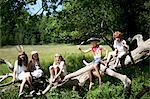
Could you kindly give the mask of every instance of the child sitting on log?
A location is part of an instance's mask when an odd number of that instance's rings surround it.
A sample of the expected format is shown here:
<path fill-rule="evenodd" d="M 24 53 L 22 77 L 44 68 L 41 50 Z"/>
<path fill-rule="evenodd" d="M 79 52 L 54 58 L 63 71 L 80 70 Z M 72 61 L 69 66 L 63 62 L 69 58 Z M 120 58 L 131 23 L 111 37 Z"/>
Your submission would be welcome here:
<path fill-rule="evenodd" d="M 33 78 L 34 79 L 40 78 L 43 74 L 43 72 L 40 65 L 39 56 L 37 51 L 32 51 L 31 54 L 32 58 L 29 62 L 28 67 L 29 73 L 30 71 Z"/>
<path fill-rule="evenodd" d="M 99 68 L 101 67 L 99 67 L 101 63 L 105 64 L 104 63 L 101 59 L 102 54 L 102 50 L 105 50 L 106 51 L 106 55 L 105 58 L 107 58 L 107 56 L 108 50 L 101 45 L 98 44 L 99 39 L 97 38 L 91 38 L 86 41 L 89 42 L 90 40 L 92 47 L 86 50 L 82 50 L 80 47 L 80 45 L 78 49 L 84 53 L 88 53 L 88 52 L 92 51 L 94 57 L 94 61 L 93 59 L 92 64 L 95 70 L 98 75 L 99 80 L 99 84 L 101 84 L 101 75 L 99 71 Z M 90 70 L 89 74 L 90 78 L 89 76 L 90 80 L 90 84 L 89 89 L 91 89 L 91 87 L 94 83 L 92 81 L 92 75 Z"/>
<path fill-rule="evenodd" d="M 30 72 L 28 72 L 27 67 L 28 69 L 27 65 L 28 67 L 27 63 L 28 65 L 28 57 L 24 50 L 23 51 L 23 47 L 21 46 L 20 46 L 17 48 L 19 52 L 18 57 L 18 58 L 15 62 L 13 73 L 13 80 L 11 81 L 15 82 L 13 81 L 18 80 L 22 81 L 20 87 L 19 93 L 19 97 L 21 97 L 23 94 L 23 89 L 25 85 L 25 84 L 27 81 L 30 86 L 31 91 L 33 89 L 32 84 L 32 78 L 30 74 Z"/>
<path fill-rule="evenodd" d="M 125 40 L 123 40 L 121 36 L 121 32 L 117 31 L 113 33 L 113 36 L 115 40 L 114 41 L 114 45 L 112 46 L 116 49 L 114 51 L 110 52 L 109 52 L 105 66 L 109 67 L 108 66 L 109 62 L 110 62 L 111 58 L 116 57 L 115 63 L 114 64 L 113 69 L 115 69 L 119 63 L 119 61 L 122 57 L 123 56 L 127 53 L 128 47 Z"/>
<path fill-rule="evenodd" d="M 62 80 L 63 78 L 67 73 L 65 62 L 62 56 L 60 55 L 62 54 L 55 54 L 54 62 L 52 66 L 49 67 L 50 75 L 50 83 L 54 83 L 57 79 L 58 82 Z"/>

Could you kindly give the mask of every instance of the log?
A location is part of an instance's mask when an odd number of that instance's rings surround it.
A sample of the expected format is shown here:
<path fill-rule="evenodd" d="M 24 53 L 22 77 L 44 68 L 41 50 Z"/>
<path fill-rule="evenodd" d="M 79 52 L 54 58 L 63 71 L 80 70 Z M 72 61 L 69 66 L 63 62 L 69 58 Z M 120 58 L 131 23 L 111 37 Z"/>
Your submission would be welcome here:
<path fill-rule="evenodd" d="M 5 75 L 1 75 L 0 78 L 0 83 L 3 81 L 9 77 L 13 77 L 13 74 L 11 73 L 9 73 Z M 7 83 L 5 84 L 1 84 L 3 85 L 0 84 L 0 86 L 0 87 L 8 85 Z"/>
<path fill-rule="evenodd" d="M 2 64 L 2 63 L 7 65 L 8 69 L 12 72 L 13 72 L 14 67 L 10 62 L 5 59 L 0 58 L 0 64 Z"/>

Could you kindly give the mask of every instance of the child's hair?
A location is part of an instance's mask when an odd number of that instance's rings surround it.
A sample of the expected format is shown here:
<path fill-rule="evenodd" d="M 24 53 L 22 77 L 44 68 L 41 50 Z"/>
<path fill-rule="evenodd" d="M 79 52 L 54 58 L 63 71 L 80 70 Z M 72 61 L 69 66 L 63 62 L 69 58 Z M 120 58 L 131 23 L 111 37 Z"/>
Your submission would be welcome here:
<path fill-rule="evenodd" d="M 33 61 L 34 59 L 33 55 L 36 54 L 37 54 L 37 60 L 36 61 L 39 67 L 40 65 L 39 55 L 37 51 L 33 51 L 31 52 L 32 58 L 29 63 L 29 68 L 30 66 L 30 65 L 34 65 L 35 63 L 35 61 Z"/>
<path fill-rule="evenodd" d="M 113 33 L 113 37 L 116 38 L 121 38 L 121 32 L 117 31 Z"/>
<path fill-rule="evenodd" d="M 60 55 L 61 61 L 65 61 L 63 57 L 61 56 Z"/>
<path fill-rule="evenodd" d="M 22 66 L 22 64 L 23 62 L 26 67 L 28 63 L 28 57 L 26 53 L 24 51 L 22 54 L 18 55 L 18 65 L 21 66 Z M 22 55 L 24 55 L 23 59 L 24 57 L 24 60 L 23 60 L 19 57 Z"/>
<path fill-rule="evenodd" d="M 60 57 L 62 62 L 63 60 L 64 62 L 64 59 L 61 54 L 56 53 L 55 56 L 56 57 Z"/>

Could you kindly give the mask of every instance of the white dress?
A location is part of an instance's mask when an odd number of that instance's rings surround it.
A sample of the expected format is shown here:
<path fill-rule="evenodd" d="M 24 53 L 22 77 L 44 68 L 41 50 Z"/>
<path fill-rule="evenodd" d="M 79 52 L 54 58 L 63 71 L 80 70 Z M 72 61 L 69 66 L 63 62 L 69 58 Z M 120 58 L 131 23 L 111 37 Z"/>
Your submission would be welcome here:
<path fill-rule="evenodd" d="M 27 69 L 28 68 L 23 65 L 22 66 L 18 65 L 18 60 L 16 60 L 15 63 L 14 70 L 16 73 L 16 79 L 19 80 L 23 80 L 25 76 L 25 72 Z"/>
<path fill-rule="evenodd" d="M 43 73 L 43 72 L 40 68 L 37 62 L 34 64 L 34 68 L 31 73 L 31 74 L 33 78 L 34 79 L 42 77 Z M 33 66 L 33 65 L 32 64 L 32 66 Z"/>

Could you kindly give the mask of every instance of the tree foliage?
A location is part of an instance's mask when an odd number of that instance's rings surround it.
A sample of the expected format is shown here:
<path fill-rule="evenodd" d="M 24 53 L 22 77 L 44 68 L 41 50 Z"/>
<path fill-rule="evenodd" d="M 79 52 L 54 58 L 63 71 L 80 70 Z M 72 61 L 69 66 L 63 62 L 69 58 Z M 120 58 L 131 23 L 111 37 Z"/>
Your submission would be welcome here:
<path fill-rule="evenodd" d="M 37 2 L 37 0 L 1 0 L 0 6 L 1 8 L 0 18 L 1 20 L 0 45 L 17 44 L 41 44 L 54 43 L 52 42 L 59 43 L 77 43 L 90 37 L 95 36 L 100 37 L 106 44 L 111 45 L 111 40 L 112 32 L 117 30 L 122 31 L 126 39 L 128 36 L 132 36 L 138 33 L 142 33 L 146 38 L 150 32 L 150 13 L 149 15 L 150 7 L 150 0 L 131 0 L 133 1 L 127 0 L 52 0 L 50 1 L 46 0 L 42 0 L 42 9 L 41 7 L 42 12 L 39 14 L 38 12 L 32 15 L 28 12 L 29 8 L 28 9 L 27 5 L 35 5 Z M 63 7 L 57 10 L 60 5 Z"/>

